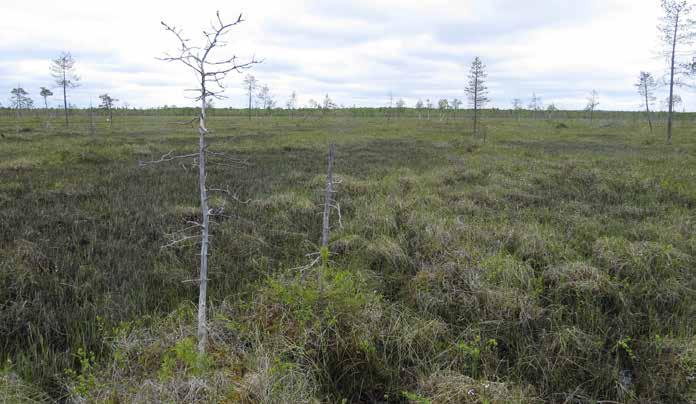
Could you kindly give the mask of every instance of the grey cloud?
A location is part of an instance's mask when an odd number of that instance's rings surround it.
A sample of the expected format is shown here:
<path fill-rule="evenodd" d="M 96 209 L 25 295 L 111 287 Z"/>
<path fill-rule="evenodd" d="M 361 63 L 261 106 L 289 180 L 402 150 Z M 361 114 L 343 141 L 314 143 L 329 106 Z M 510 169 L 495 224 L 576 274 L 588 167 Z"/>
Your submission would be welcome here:
<path fill-rule="evenodd" d="M 552 57 L 552 50 L 536 49 L 523 41 L 545 27 L 560 30 L 588 24 L 629 4 L 605 0 L 519 0 L 461 1 L 448 13 L 440 12 L 431 5 L 423 4 L 417 10 L 407 4 L 402 7 L 358 0 L 347 2 L 312 0 L 299 8 L 296 15 L 274 15 L 271 10 L 259 26 L 260 36 L 254 40 L 265 53 L 265 62 L 250 71 L 262 82 L 277 86 L 282 93 L 291 88 L 302 94 L 330 94 L 341 104 L 384 105 L 391 90 L 397 98 L 462 98 L 469 65 L 474 56 L 481 56 L 488 67 L 490 92 L 494 105 L 507 106 L 513 97 L 528 97 L 534 91 L 548 101 L 574 99 L 580 105 L 589 90 L 596 87 L 607 104 L 632 97 L 632 87 L 622 71 L 601 70 L 591 71 L 586 66 L 555 72 L 533 70 L 532 63 Z M 114 49 L 70 49 L 78 61 L 78 73 L 83 76 L 83 85 L 73 93 L 73 101 L 84 105 L 101 92 L 108 91 L 136 105 L 185 104 L 182 100 L 165 100 L 157 93 L 180 94 L 188 73 L 183 69 L 175 76 L 162 74 L 161 63 L 153 58 L 145 60 L 129 55 L 127 47 L 114 43 Z M 40 46 L 28 49 L 11 44 L 0 45 L 0 99 L 4 99 L 16 80 L 32 89 L 51 84 L 47 63 L 61 51 Z M 22 77 L 14 71 L 11 63 L 18 60 L 32 60 L 46 65 L 46 74 L 35 77 Z M 233 76 L 227 82 L 231 94 L 239 95 L 243 75 Z M 99 73 L 96 78 L 85 74 L 86 67 Z M 392 44 L 397 48 L 379 52 L 380 48 Z M 160 49 L 168 49 L 171 44 L 167 41 Z"/>

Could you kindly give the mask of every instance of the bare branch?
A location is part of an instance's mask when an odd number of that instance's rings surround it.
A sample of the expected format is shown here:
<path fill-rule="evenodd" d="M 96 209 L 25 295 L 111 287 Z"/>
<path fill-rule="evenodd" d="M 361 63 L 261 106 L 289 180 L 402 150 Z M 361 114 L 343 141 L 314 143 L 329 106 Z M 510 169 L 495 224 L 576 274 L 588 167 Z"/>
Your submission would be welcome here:
<path fill-rule="evenodd" d="M 206 154 L 211 156 L 220 158 L 230 162 L 236 163 L 242 165 L 249 165 L 248 161 L 246 160 L 238 159 L 221 152 L 217 152 L 207 151 L 206 149 Z"/>
<path fill-rule="evenodd" d="M 237 194 L 233 193 L 229 190 L 229 188 L 224 189 L 218 188 L 211 188 L 207 190 L 211 192 L 216 192 L 223 193 L 227 195 L 232 199 L 237 202 L 244 204 L 249 204 L 252 200 L 253 199 L 242 200 L 239 198 Z"/>
<path fill-rule="evenodd" d="M 333 204 L 330 204 L 330 207 L 336 210 L 338 217 L 339 228 L 343 228 L 342 217 L 341 211 L 340 204 L 334 200 L 332 200 Z"/>
<path fill-rule="evenodd" d="M 198 157 L 197 153 L 193 154 L 181 155 L 173 155 L 173 151 L 171 151 L 164 155 L 157 160 L 147 161 L 139 161 L 139 166 L 142 167 L 149 165 L 157 164 L 171 161 L 181 159 Z"/>
<path fill-rule="evenodd" d="M 187 236 L 174 240 L 167 244 L 162 246 L 161 249 L 164 249 L 173 247 L 188 240 L 197 239 L 201 237 L 200 235 L 197 235 L 193 236 Z"/>
<path fill-rule="evenodd" d="M 321 256 L 317 256 L 313 261 L 306 265 L 293 268 L 291 268 L 291 271 L 299 270 L 301 274 L 301 276 L 304 276 L 304 271 L 310 269 L 314 266 L 321 260 Z"/>
<path fill-rule="evenodd" d="M 202 280 L 200 279 L 193 279 L 191 280 L 185 280 L 181 282 L 183 283 L 200 283 Z M 207 278 L 203 280 L 205 281 L 207 281 L 210 279 L 208 278 Z"/>
<path fill-rule="evenodd" d="M 183 121 L 170 123 L 170 124 L 179 125 L 191 125 L 198 122 L 200 119 L 200 117 L 196 117 L 188 121 Z"/>

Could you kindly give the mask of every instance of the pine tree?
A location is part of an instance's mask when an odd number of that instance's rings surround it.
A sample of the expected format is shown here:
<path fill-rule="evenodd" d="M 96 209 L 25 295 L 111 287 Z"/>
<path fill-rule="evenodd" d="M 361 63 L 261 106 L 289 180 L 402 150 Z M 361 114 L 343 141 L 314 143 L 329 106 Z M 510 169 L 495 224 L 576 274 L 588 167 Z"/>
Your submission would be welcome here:
<path fill-rule="evenodd" d="M 469 83 L 465 90 L 470 104 L 474 111 L 473 122 L 473 132 L 475 136 L 478 132 L 480 117 L 479 111 L 484 107 L 489 100 L 487 87 L 485 84 L 487 78 L 486 67 L 482 62 L 479 57 L 476 57 L 472 63 L 469 75 Z"/>

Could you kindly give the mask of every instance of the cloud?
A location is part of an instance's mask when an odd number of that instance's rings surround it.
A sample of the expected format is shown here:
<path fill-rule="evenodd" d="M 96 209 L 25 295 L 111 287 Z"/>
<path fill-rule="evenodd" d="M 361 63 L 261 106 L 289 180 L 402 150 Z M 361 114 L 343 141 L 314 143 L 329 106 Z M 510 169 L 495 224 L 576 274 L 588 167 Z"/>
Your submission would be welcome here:
<path fill-rule="evenodd" d="M 255 54 L 265 62 L 248 72 L 269 86 L 281 103 L 293 91 L 297 91 L 301 103 L 330 94 L 339 104 L 377 106 L 387 104 L 389 92 L 413 105 L 420 98 L 463 98 L 468 67 L 474 56 L 481 56 L 488 67 L 492 106 L 507 107 L 513 98 L 530 98 L 532 91 L 563 108 L 583 108 L 587 93 L 594 88 L 601 93 L 603 108 L 635 109 L 638 105 L 632 85 L 641 69 L 661 76 L 665 62 L 656 56 L 659 9 L 657 2 L 626 0 L 493 0 L 484 2 L 475 0 L 354 0 L 349 2 L 318 0 L 270 0 L 263 2 L 243 0 L 220 10 L 224 17 L 233 18 L 242 11 L 247 21 L 234 29 L 227 49 L 245 60 Z M 51 86 L 48 64 L 62 50 L 70 50 L 77 60 L 77 70 L 82 79 L 81 86 L 70 94 L 71 102 L 84 106 L 99 95 L 106 92 L 135 106 L 189 105 L 184 89 L 191 87 L 192 75 L 185 67 L 155 59 L 176 48 L 176 40 L 161 29 L 161 19 L 180 27 L 192 39 L 200 38 L 200 30 L 210 22 L 218 4 L 201 3 L 193 7 L 185 0 L 121 1 L 112 7 L 86 0 L 59 3 L 51 0 L 22 1 L 4 0 L 0 20 L 0 101 L 18 83 L 37 94 L 39 86 Z M 243 75 L 231 75 L 227 83 L 229 99 L 217 105 L 244 106 L 246 101 L 241 85 Z M 687 107 L 696 100 L 684 95 Z"/>

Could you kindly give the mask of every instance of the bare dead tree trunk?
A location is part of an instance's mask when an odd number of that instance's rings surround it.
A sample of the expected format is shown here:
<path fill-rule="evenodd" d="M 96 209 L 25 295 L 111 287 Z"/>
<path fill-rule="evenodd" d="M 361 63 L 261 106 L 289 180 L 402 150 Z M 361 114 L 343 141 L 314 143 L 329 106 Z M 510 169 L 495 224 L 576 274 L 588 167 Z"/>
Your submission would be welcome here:
<path fill-rule="evenodd" d="M 19 112 L 19 107 L 15 108 L 15 130 L 16 128 L 15 133 L 18 134 L 19 134 L 20 130 L 19 117 L 20 113 Z"/>
<path fill-rule="evenodd" d="M 91 102 L 90 103 L 89 113 L 90 123 L 90 134 L 93 135 L 96 133 L 96 129 L 94 119 L 93 108 Z"/>
<path fill-rule="evenodd" d="M 67 72 L 63 71 L 63 88 L 64 108 L 65 122 L 66 128 L 69 124 L 68 115 L 67 94 L 67 90 L 66 73 Z"/>
<path fill-rule="evenodd" d="M 651 116 L 650 112 L 649 95 L 649 90 L 647 84 L 646 84 L 644 90 L 645 88 L 645 100 L 647 119 L 648 119 L 651 135 L 653 132 L 653 128 Z"/>
<path fill-rule="evenodd" d="M 204 96 L 201 100 L 200 114 L 199 119 L 199 158 L 198 156 L 200 202 L 202 215 L 201 234 L 200 266 L 199 285 L 198 320 L 198 327 L 197 332 L 199 353 L 204 353 L 206 349 L 207 335 L 207 321 L 206 317 L 207 303 L 207 287 L 209 232 L 209 217 L 208 198 L 206 186 L 206 140 L 205 136 L 207 132 L 206 125 L 206 97 Z M 206 94 L 205 85 L 205 80 L 201 82 L 202 94 Z"/>
<path fill-rule="evenodd" d="M 47 130 L 49 127 L 49 122 L 50 118 L 49 111 L 47 103 L 47 96 L 44 96 L 45 114 L 46 115 L 45 118 L 44 126 Z"/>
<path fill-rule="evenodd" d="M 249 92 L 248 109 L 248 119 L 251 120 L 252 116 L 252 91 L 250 88 Z"/>
<path fill-rule="evenodd" d="M 323 214 L 322 237 L 322 248 L 328 248 L 330 228 L 330 210 L 333 204 L 333 195 L 334 191 L 333 186 L 333 173 L 334 151 L 334 143 L 329 144 L 328 160 L 327 181 L 326 185 L 324 209 Z"/>
<path fill-rule="evenodd" d="M 674 32 L 672 44 L 670 78 L 669 98 L 668 115 L 667 144 L 671 144 L 672 137 L 673 119 L 673 92 L 674 84 L 676 48 L 677 38 L 679 23 L 679 15 L 677 13 L 674 28 Z"/>

